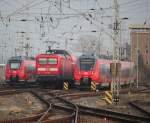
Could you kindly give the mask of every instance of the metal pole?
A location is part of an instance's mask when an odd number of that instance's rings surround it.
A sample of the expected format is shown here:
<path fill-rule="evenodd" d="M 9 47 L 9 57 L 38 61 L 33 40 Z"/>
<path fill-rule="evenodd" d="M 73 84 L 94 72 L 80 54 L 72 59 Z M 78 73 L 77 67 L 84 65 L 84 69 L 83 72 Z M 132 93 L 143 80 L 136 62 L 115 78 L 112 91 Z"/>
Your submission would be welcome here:
<path fill-rule="evenodd" d="M 138 37 L 136 37 L 137 41 L 137 48 L 136 49 L 137 57 L 136 61 L 137 59 L 137 85 L 136 85 L 138 89 L 139 81 L 139 69 L 138 62 L 139 50 L 139 46 L 138 35 L 138 31 L 136 36 Z"/>

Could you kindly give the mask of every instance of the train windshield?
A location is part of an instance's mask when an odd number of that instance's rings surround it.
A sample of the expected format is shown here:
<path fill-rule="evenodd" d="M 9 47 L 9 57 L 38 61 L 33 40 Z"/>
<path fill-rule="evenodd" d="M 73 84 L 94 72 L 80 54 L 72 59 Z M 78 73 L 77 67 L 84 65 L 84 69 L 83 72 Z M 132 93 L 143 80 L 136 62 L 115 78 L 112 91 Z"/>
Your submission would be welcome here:
<path fill-rule="evenodd" d="M 39 64 L 47 64 L 47 58 L 39 58 L 38 62 L 39 60 Z"/>
<path fill-rule="evenodd" d="M 10 69 L 20 69 L 21 63 L 22 62 L 10 62 Z"/>
<path fill-rule="evenodd" d="M 80 70 L 88 71 L 93 69 L 95 61 L 96 60 L 90 59 L 82 59 L 84 60 L 80 60 Z"/>
<path fill-rule="evenodd" d="M 48 60 L 48 64 L 57 64 L 57 59 L 55 58 L 49 58 Z"/>

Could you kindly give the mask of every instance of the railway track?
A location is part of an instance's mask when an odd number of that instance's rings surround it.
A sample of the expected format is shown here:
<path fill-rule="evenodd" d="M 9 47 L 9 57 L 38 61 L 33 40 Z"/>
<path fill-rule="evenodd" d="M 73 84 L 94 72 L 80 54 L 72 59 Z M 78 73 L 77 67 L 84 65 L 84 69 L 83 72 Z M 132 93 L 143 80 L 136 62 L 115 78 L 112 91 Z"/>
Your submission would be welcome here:
<path fill-rule="evenodd" d="M 149 117 L 150 117 L 150 111 L 147 110 L 142 107 L 145 105 L 140 105 L 139 106 L 138 101 L 131 101 L 133 102 L 129 102 L 129 106 L 130 105 L 136 109 L 143 113 Z M 147 103 L 149 106 L 150 102 Z M 142 102 L 142 104 L 143 104 L 143 103 Z"/>
<path fill-rule="evenodd" d="M 150 117 L 149 113 L 147 113 L 142 109 L 137 109 L 140 110 L 148 116 L 146 117 L 142 116 L 138 116 L 120 113 L 113 111 L 98 108 L 94 108 L 78 105 L 71 102 L 71 100 L 72 100 L 85 97 L 90 97 L 97 96 L 102 97 L 104 93 L 104 91 L 96 92 L 83 92 L 75 90 L 76 91 L 72 91 L 54 90 L 37 88 L 37 87 L 33 89 L 32 87 L 27 89 L 25 87 L 24 89 L 20 88 L 16 89 L 17 88 L 11 88 L 10 90 L 2 87 L 2 90 L 0 87 L 0 95 L 14 94 L 15 93 L 30 92 L 48 106 L 47 107 L 42 113 L 39 113 L 31 116 L 19 118 L 11 120 L 7 119 L 2 121 L 0 121 L 0 123 L 20 123 L 29 122 L 34 123 L 36 122 L 43 123 L 87 123 L 90 121 L 83 121 L 82 117 L 86 118 L 86 115 L 88 119 L 89 116 L 95 119 L 101 119 L 99 118 L 107 119 L 111 119 L 117 121 L 123 122 L 140 123 L 147 123 L 150 121 Z M 130 106 L 131 105 L 136 108 L 140 108 L 136 104 L 136 102 L 131 102 Z M 143 90 L 145 91 L 146 90 L 146 92 L 149 88 L 145 89 Z M 143 89 L 140 89 L 142 93 Z M 90 123 L 93 123 L 91 120 Z"/>
<path fill-rule="evenodd" d="M 47 107 L 44 111 L 42 112 L 38 112 L 35 114 L 30 115 L 32 116 L 27 115 L 29 116 L 24 116 L 15 118 L 5 119 L 0 120 L 0 123 L 19 123 L 32 122 L 37 121 L 39 117 L 40 118 L 47 110 L 47 108 L 49 109 L 50 105 L 50 104 L 46 102 L 46 101 L 41 98 L 39 98 L 41 102 L 42 101 Z M 8 91 L 0 91 L 0 96 L 4 96 L 11 95 L 15 94 L 15 95 L 27 92 L 32 94 L 32 95 L 36 96 L 32 91 L 18 90 L 10 90 Z M 16 113 L 20 113 L 21 112 L 16 111 Z M 14 111 L 16 110 L 18 109 L 14 109 Z"/>
<path fill-rule="evenodd" d="M 73 123 L 77 123 L 78 111 L 78 107 L 76 105 L 66 101 L 58 97 L 52 97 L 47 100 L 43 98 L 45 94 L 38 94 L 37 92 L 27 89 L 29 90 L 12 90 L 0 91 L 0 96 L 10 95 L 15 94 L 15 95 L 18 94 L 27 92 L 30 93 L 36 97 L 41 101 L 46 104 L 47 107 L 43 112 L 39 113 L 35 113 L 34 115 L 30 116 L 19 117 L 12 119 L 6 119 L 0 120 L 0 123 L 22 123 L 31 122 L 36 123 L 34 122 L 43 123 Z M 71 108 L 68 108 L 69 107 Z"/>
<path fill-rule="evenodd" d="M 96 117 L 97 116 L 101 117 L 105 117 L 117 120 L 123 122 L 138 123 L 143 123 L 141 122 L 145 123 L 149 123 L 150 119 L 150 117 L 143 117 L 131 115 L 120 113 L 112 111 L 101 109 L 92 108 L 83 106 L 79 106 L 78 104 L 79 110 L 80 108 L 79 112 L 80 112 L 85 115 L 85 114 L 87 115 L 91 115 Z"/>
<path fill-rule="evenodd" d="M 70 114 L 68 116 L 64 116 L 58 119 L 52 120 L 50 119 L 49 121 L 47 117 L 49 117 L 50 112 L 46 112 L 38 121 L 38 122 L 47 123 L 69 123 L 73 122 L 74 123 L 78 123 L 77 118 L 78 120 L 78 107 L 74 104 L 59 97 L 55 95 L 57 93 L 53 94 L 55 93 L 46 92 L 42 93 L 38 93 L 34 92 L 35 93 L 39 96 L 40 99 L 41 97 L 45 100 L 51 105 L 51 109 L 58 110 L 64 110 L 68 112 L 69 110 Z"/>
<path fill-rule="evenodd" d="M 113 111 L 101 109 L 87 107 L 85 106 L 77 105 L 78 109 L 79 107 L 78 122 L 81 123 L 82 123 L 82 117 L 83 115 L 90 116 L 97 118 L 97 117 L 101 118 L 99 117 L 107 118 L 122 122 L 140 123 L 142 122 L 144 123 L 148 123 L 150 121 L 150 117 L 140 116 L 133 115 L 120 113 Z M 70 100 L 86 97 L 95 96 L 100 96 L 104 93 L 102 92 L 84 92 L 72 93 L 70 94 L 66 92 L 65 93 L 61 93 L 61 91 L 56 91 L 58 92 L 53 91 L 56 93 L 48 92 L 47 94 L 55 96 L 61 100 L 65 101 L 70 102 Z M 71 109 L 69 108 L 71 107 L 66 107 L 66 106 L 64 107 L 64 105 L 60 105 L 65 108 Z M 54 102 L 55 103 L 57 104 L 57 102 L 55 99 Z"/>

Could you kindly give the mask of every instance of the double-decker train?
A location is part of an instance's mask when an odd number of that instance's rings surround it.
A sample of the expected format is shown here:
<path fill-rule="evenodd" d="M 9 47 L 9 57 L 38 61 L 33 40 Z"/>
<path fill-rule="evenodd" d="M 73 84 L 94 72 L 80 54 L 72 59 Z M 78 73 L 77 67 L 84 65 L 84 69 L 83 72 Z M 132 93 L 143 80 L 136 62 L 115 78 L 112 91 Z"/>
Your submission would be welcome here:
<path fill-rule="evenodd" d="M 49 49 L 46 53 L 37 55 L 36 58 L 36 80 L 41 84 L 45 86 L 47 84 L 54 86 L 56 88 L 62 88 L 63 86 L 63 82 L 66 81 L 71 85 L 73 84 L 74 66 L 72 57 L 71 56 L 67 51 L 63 50 L 59 50 L 53 49 L 54 50 Z"/>
<path fill-rule="evenodd" d="M 9 83 L 10 84 L 15 84 L 17 82 L 26 82 L 35 81 L 35 59 L 33 57 L 19 56 L 14 56 L 16 57 L 11 57 L 7 62 L 5 70 L 5 81 Z"/>
<path fill-rule="evenodd" d="M 74 77 L 75 83 L 76 85 L 80 85 L 80 87 L 91 87 L 93 81 L 96 87 L 97 88 L 105 86 L 110 86 L 111 82 L 112 82 L 112 78 L 110 66 L 112 65 L 109 65 L 113 62 L 112 60 L 108 60 L 100 59 L 97 58 L 93 55 L 83 55 L 79 57 L 76 63 L 74 73 Z M 130 80 L 130 82 L 132 81 L 133 82 L 136 78 L 135 74 L 135 70 L 134 63 L 132 62 L 127 62 L 121 61 L 120 80 L 120 84 L 127 84 Z"/>

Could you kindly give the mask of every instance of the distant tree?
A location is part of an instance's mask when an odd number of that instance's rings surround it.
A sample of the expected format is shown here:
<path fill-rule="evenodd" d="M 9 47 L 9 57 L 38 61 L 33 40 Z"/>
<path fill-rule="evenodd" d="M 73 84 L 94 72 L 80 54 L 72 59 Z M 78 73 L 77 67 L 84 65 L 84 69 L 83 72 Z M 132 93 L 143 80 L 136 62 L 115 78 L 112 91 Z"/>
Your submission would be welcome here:
<path fill-rule="evenodd" d="M 81 36 L 79 39 L 79 45 L 82 50 L 82 52 L 88 52 L 95 53 L 97 55 L 99 51 L 98 48 L 99 50 L 98 45 L 98 40 L 95 36 L 87 35 L 83 35 L 85 36 Z"/>

